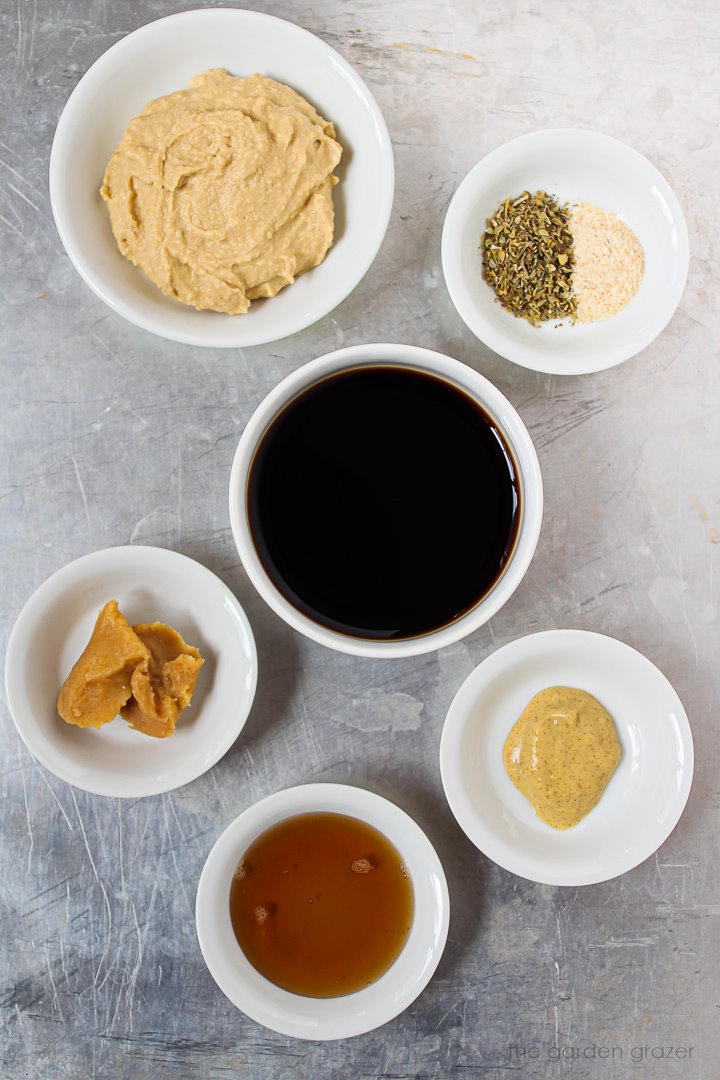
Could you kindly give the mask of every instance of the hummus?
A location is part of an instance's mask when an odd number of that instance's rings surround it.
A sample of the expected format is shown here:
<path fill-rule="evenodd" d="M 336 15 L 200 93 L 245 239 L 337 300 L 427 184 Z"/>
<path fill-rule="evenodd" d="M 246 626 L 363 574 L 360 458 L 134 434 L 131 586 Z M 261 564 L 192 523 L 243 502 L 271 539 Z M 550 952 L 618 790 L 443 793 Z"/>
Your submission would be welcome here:
<path fill-rule="evenodd" d="M 289 87 L 258 74 L 239 79 L 218 68 L 192 79 L 188 89 L 151 101 L 130 124 L 106 168 L 101 194 L 108 207 L 112 230 L 120 251 L 166 294 L 196 308 L 235 314 L 247 312 L 252 299 L 274 296 L 299 275 L 322 262 L 333 240 L 334 216 L 331 187 L 338 181 L 333 174 L 342 152 L 332 124 L 323 119 L 307 101 Z"/>

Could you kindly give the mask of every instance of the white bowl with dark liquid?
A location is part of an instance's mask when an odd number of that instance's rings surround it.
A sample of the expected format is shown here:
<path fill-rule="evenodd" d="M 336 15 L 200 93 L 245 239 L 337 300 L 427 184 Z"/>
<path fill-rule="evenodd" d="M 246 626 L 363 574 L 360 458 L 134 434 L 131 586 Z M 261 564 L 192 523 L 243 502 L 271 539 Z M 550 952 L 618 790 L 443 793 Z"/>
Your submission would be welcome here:
<path fill-rule="evenodd" d="M 517 411 L 492 383 L 468 366 L 440 353 L 402 344 L 369 344 L 339 350 L 314 360 L 292 373 L 270 392 L 247 423 L 236 452 L 230 479 L 230 517 L 234 539 L 247 574 L 265 601 L 287 623 L 315 641 L 349 654 L 390 658 L 428 653 L 462 639 L 489 620 L 511 596 L 527 571 L 539 538 L 543 500 L 540 468 L 532 441 Z"/>

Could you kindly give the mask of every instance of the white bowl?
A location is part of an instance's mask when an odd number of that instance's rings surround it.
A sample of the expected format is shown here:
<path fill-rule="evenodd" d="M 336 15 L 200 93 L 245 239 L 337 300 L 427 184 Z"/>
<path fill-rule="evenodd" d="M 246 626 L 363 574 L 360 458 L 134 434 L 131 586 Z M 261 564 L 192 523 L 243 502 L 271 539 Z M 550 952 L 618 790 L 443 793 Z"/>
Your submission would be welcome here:
<path fill-rule="evenodd" d="M 574 630 L 555 630 L 520 638 L 493 653 L 470 674 L 453 700 L 443 728 L 440 751 L 442 781 L 451 810 L 468 837 L 488 857 L 515 874 L 543 884 L 570 886 L 592 884 L 623 874 L 653 854 L 673 830 L 685 806 L 691 786 L 694 760 L 692 734 L 683 706 L 669 682 L 648 659 L 624 643 L 604 635 Z M 598 805 L 573 829 L 559 831 L 539 820 L 528 800 L 517 790 L 505 771 L 502 750 L 509 732 L 531 698 L 542 689 L 555 685 L 578 687 L 594 695 L 613 717 L 622 749 L 622 758 Z"/>
<path fill-rule="evenodd" d="M 329 312 L 353 290 L 372 263 L 387 229 L 394 191 L 393 154 L 386 126 L 370 91 L 350 65 L 323 41 L 292 23 L 265 14 L 237 9 L 186 11 L 143 26 L 112 46 L 84 75 L 67 102 L 56 131 L 50 161 L 50 197 L 56 224 L 65 249 L 84 280 L 112 309 L 136 325 L 171 340 L 209 347 L 243 347 L 277 340 L 305 328 Z M 291 85 L 333 123 L 345 152 L 337 172 L 342 182 L 335 187 L 336 239 L 324 262 L 270 300 L 253 302 L 248 314 L 233 316 L 190 308 L 163 295 L 144 275 L 118 252 L 107 214 L 99 193 L 106 165 L 129 123 L 149 100 L 186 88 L 191 77 L 218 66 L 242 77 L 257 72 Z"/>
<path fill-rule="evenodd" d="M 59 778 L 89 792 L 112 797 L 138 797 L 160 794 L 190 782 L 211 768 L 229 749 L 245 724 L 256 691 L 257 659 L 253 635 L 244 611 L 228 588 L 205 567 L 178 553 L 161 548 L 130 546 L 100 550 L 70 563 L 48 578 L 33 594 L 18 617 L 9 640 L 6 657 L 5 682 L 8 705 L 20 735 L 35 758 Z M 183 713 L 171 738 L 155 739 L 133 730 L 119 716 L 96 732 L 64 723 L 56 711 L 59 689 L 90 638 L 100 608 L 111 598 L 130 622 L 161 620 L 175 627 L 189 644 L 197 646 L 205 660 L 191 704 Z"/>
<path fill-rule="evenodd" d="M 388 343 L 363 345 L 342 349 L 313 360 L 295 371 L 274 388 L 261 403 L 247 424 L 236 450 L 230 481 L 230 519 L 234 539 L 247 574 L 266 603 L 290 625 L 313 640 L 342 652 L 369 657 L 404 657 L 430 652 L 457 641 L 476 630 L 495 614 L 515 591 L 527 570 L 537 545 L 542 519 L 543 495 L 541 473 L 533 443 L 520 417 L 508 400 L 491 382 L 469 367 L 445 355 L 418 347 Z M 370 640 L 349 636 L 330 629 L 305 616 L 286 600 L 266 573 L 253 542 L 247 514 L 247 484 L 254 453 L 269 425 L 286 404 L 312 384 L 336 372 L 380 363 L 432 372 L 461 388 L 480 404 L 502 431 L 513 454 L 519 472 L 521 515 L 517 539 L 512 554 L 495 586 L 479 603 L 462 617 L 442 628 L 413 638 L 393 640 Z"/>
<path fill-rule="evenodd" d="M 471 331 L 496 353 L 526 368 L 554 374 L 582 374 L 615 366 L 637 354 L 657 337 L 673 315 L 683 293 L 688 272 L 689 248 L 686 224 L 677 199 L 659 171 L 637 151 L 611 137 L 588 130 L 561 129 L 541 131 L 512 140 L 484 157 L 468 174 L 457 189 L 447 212 L 442 237 L 442 263 L 446 283 L 455 307 Z M 495 293 L 483 280 L 480 244 L 487 220 L 505 198 L 526 190 L 545 190 L 565 203 L 584 201 L 614 212 L 632 229 L 643 247 L 645 259 L 644 277 L 638 292 L 624 310 L 609 319 L 572 326 L 567 320 L 558 327 L 553 320 L 535 329 L 523 319 L 515 318 L 495 300 Z"/>
<path fill-rule="evenodd" d="M 196 906 L 197 932 L 202 952 L 211 975 L 228 999 L 250 1018 L 283 1035 L 316 1040 L 342 1039 L 367 1032 L 391 1020 L 411 1004 L 432 978 L 446 943 L 449 920 L 449 898 L 444 872 L 432 845 L 417 824 L 393 803 L 366 790 L 345 785 L 320 783 L 295 787 L 275 793 L 248 808 L 227 827 L 210 852 L 198 883 Z M 240 858 L 259 835 L 278 822 L 301 813 L 320 811 L 339 813 L 362 820 L 383 833 L 401 853 L 412 882 L 414 894 L 414 917 L 408 940 L 394 963 L 378 980 L 362 990 L 337 998 L 310 998 L 288 992 L 267 980 L 249 963 L 235 937 L 230 918 L 229 899 L 231 881 Z"/>

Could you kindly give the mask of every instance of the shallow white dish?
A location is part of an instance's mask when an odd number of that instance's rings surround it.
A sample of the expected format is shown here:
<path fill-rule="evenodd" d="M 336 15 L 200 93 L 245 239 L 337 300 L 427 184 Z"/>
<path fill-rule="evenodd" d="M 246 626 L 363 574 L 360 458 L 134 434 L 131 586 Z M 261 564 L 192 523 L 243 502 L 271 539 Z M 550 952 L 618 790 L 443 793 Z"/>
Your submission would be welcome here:
<path fill-rule="evenodd" d="M 455 192 L 447 212 L 442 237 L 442 263 L 446 284 L 458 312 L 472 332 L 496 353 L 522 366 L 547 373 L 576 375 L 609 368 L 631 358 L 652 342 L 669 322 L 682 296 L 688 272 L 689 250 L 687 229 L 680 205 L 666 180 L 652 164 L 635 150 L 612 137 L 588 130 L 548 129 L 517 138 L 488 154 L 468 174 Z M 564 202 L 589 202 L 617 214 L 633 230 L 645 252 L 645 274 L 639 290 L 627 307 L 610 319 L 572 326 L 567 320 L 558 327 L 553 320 L 537 328 L 507 312 L 495 299 L 495 292 L 483 281 L 480 245 L 487 219 L 507 196 L 520 194 L 524 190 L 545 190 Z"/>
<path fill-rule="evenodd" d="M 99 550 L 62 567 L 35 591 L 18 617 L 9 640 L 6 657 L 5 682 L 8 705 L 20 735 L 35 758 L 58 777 L 82 789 L 105 796 L 135 798 L 163 793 L 189 782 L 206 772 L 226 753 L 245 724 L 256 691 L 257 659 L 254 639 L 246 615 L 231 591 L 209 570 L 186 556 L 161 548 L 130 546 Z M 162 620 L 174 627 L 205 659 L 192 702 L 182 714 L 172 738 L 158 739 L 138 733 L 119 717 L 96 732 L 66 724 L 57 713 L 57 698 L 61 685 L 88 642 L 100 608 L 111 598 L 130 622 Z"/>
<path fill-rule="evenodd" d="M 446 355 L 411 345 L 382 343 L 347 347 L 312 360 L 281 381 L 262 401 L 244 429 L 235 454 L 230 478 L 229 509 L 233 538 L 248 576 L 267 604 L 291 626 L 312 639 L 338 651 L 361 656 L 393 658 L 417 655 L 442 648 L 471 634 L 498 612 L 519 586 L 529 566 L 537 546 L 543 514 L 543 488 L 538 456 L 523 421 L 510 402 L 491 382 L 470 367 Z M 247 485 L 254 454 L 268 426 L 289 401 L 314 383 L 334 373 L 376 364 L 383 364 L 429 372 L 459 387 L 479 404 L 500 428 L 514 457 L 519 476 L 521 513 L 517 539 L 502 574 L 487 594 L 465 614 L 437 630 L 409 638 L 370 640 L 344 634 L 308 617 L 286 599 L 265 570 L 254 543 L 247 513 Z"/>
<path fill-rule="evenodd" d="M 441 737 L 440 764 L 444 791 L 456 819 L 473 843 L 488 857 L 515 874 L 543 884 L 574 886 L 596 883 L 623 874 L 653 854 L 673 830 L 687 801 L 692 781 L 694 757 L 691 730 L 681 702 L 667 679 L 647 658 L 622 642 L 599 634 L 574 630 L 555 630 L 519 638 L 490 655 L 467 677 L 450 706 Z M 502 752 L 507 735 L 532 696 L 553 684 L 582 688 L 595 696 L 614 718 L 623 756 L 598 805 L 576 827 L 561 832 L 542 822 L 505 773 Z"/>
<path fill-rule="evenodd" d="M 394 191 L 393 154 L 386 125 L 370 91 L 351 66 L 323 41 L 296 25 L 269 15 L 236 8 L 181 12 L 142 27 L 113 45 L 86 73 L 70 96 L 57 126 L 50 159 L 50 197 L 56 224 L 65 249 L 84 280 L 110 307 L 136 325 L 171 340 L 209 347 L 243 347 L 281 339 L 310 325 L 336 307 L 361 280 L 376 255 L 387 228 Z M 334 192 L 336 220 L 335 241 L 324 262 L 268 301 L 253 302 L 248 314 L 235 316 L 196 311 L 165 296 L 118 251 L 99 191 L 106 165 L 131 119 L 152 99 L 187 87 L 190 78 L 214 67 L 222 67 L 240 77 L 258 72 L 288 84 L 311 102 L 325 118 L 333 122 L 345 153 L 336 173 L 341 179 Z"/>
<path fill-rule="evenodd" d="M 313 1040 L 340 1039 L 362 1034 L 391 1020 L 411 1004 L 431 979 L 444 949 L 449 925 L 449 898 L 444 871 L 432 846 L 418 825 L 393 803 L 366 790 L 345 785 L 320 783 L 295 787 L 275 793 L 248 808 L 227 827 L 210 852 L 199 880 L 196 903 L 197 932 L 202 952 L 211 975 L 228 999 L 250 1018 L 281 1034 Z M 363 820 L 383 833 L 401 853 L 413 884 L 415 907 L 413 923 L 408 939 L 398 958 L 378 980 L 356 993 L 334 998 L 310 998 L 288 992 L 268 981 L 249 963 L 235 937 L 230 918 L 229 899 L 231 881 L 238 862 L 255 838 L 279 821 L 298 814 L 319 811 L 339 813 Z"/>

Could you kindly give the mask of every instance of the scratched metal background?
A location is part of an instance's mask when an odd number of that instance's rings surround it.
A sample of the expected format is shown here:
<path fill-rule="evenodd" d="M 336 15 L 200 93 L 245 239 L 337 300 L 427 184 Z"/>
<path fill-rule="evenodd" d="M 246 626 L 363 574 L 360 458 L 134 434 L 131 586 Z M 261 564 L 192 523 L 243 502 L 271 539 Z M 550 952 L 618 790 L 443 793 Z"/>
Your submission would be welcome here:
<path fill-rule="evenodd" d="M 395 150 L 398 189 L 387 238 L 366 279 L 330 317 L 279 345 L 229 352 L 181 347 L 146 334 L 113 315 L 82 283 L 63 251 L 48 208 L 47 169 L 53 129 L 70 91 L 93 60 L 128 30 L 197 1 L 1 0 L 0 191 L 2 380 L 0 481 L 3 643 L 30 592 L 65 562 L 102 546 L 138 542 L 172 547 L 207 564 L 236 592 L 252 620 L 260 653 L 260 690 L 246 730 L 226 758 L 206 776 L 171 795 L 129 803 L 89 796 L 47 775 L 26 753 L 3 703 L 0 880 L 1 1075 L 9 1077 L 155 1077 L 166 1068 L 178 1077 L 539 1077 L 717 1077 L 720 1054 L 718 633 L 717 558 L 720 551 L 718 307 L 718 129 L 720 14 L 715 0 L 639 2 L 420 0 L 251 4 L 298 22 L 336 47 L 368 81 L 387 119 Z M 244 422 L 270 387 L 302 362 L 335 347 L 373 339 L 409 341 L 448 352 L 488 375 L 517 406 L 536 440 L 546 484 L 546 515 L 538 551 L 524 585 L 489 626 L 436 656 L 390 663 L 347 658 L 300 639 L 263 606 L 239 566 L 229 528 L 226 494 L 231 459 Z M 406 1013 L 380 1031 L 336 1044 L 308 1044 L 273 1035 L 234 1010 L 215 986 L 201 959 L 192 919 L 195 887 L 207 851 L 227 823 L 252 801 L 283 786 L 318 778 L 346 779 L 388 794 L 418 819 L 440 852 L 450 883 L 452 914 L 447 950 L 431 985 Z M 619 880 L 577 891 L 540 887 L 511 876 L 480 856 L 455 825 L 442 796 L 436 757 L 443 716 L 460 682 L 493 648 L 526 632 L 568 625 L 616 635 L 647 654 L 674 683 L 689 712 L 698 757 L 694 788 L 681 823 L 656 856 Z M 440 228 L 452 191 L 474 161 L 509 137 L 548 125 L 592 126 L 633 144 L 666 174 L 688 215 L 692 254 L 688 287 L 678 312 L 661 338 L 631 363 L 605 373 L 573 379 L 538 376 L 493 356 L 466 331 L 445 293 L 439 262 Z M 693 1049 L 684 1059 L 659 1057 L 657 1047 Z"/>

